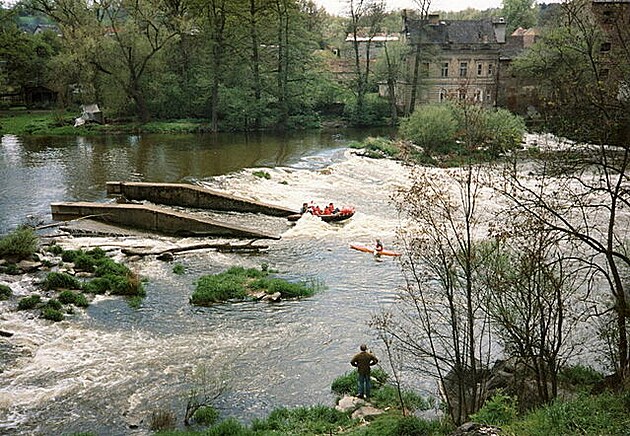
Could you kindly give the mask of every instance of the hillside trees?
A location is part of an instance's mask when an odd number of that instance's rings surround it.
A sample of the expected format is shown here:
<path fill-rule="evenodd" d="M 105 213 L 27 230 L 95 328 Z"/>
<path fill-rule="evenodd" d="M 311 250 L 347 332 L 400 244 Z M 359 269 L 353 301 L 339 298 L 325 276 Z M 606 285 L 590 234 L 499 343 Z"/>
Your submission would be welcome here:
<path fill-rule="evenodd" d="M 629 224 L 625 208 L 630 205 L 628 171 L 630 162 L 629 101 L 626 95 L 628 74 L 630 66 L 628 25 L 617 25 L 616 20 L 627 22 L 630 12 L 619 10 L 602 20 L 592 14 L 590 2 L 575 1 L 563 5 L 563 20 L 553 29 L 547 31 L 531 52 L 518 61 L 516 68 L 519 73 L 537 79 L 550 98 L 543 111 L 546 126 L 553 132 L 577 141 L 588 141 L 590 145 L 554 153 L 543 153 L 528 177 L 522 177 L 515 165 L 505 172 L 511 184 L 503 191 L 520 209 L 543 227 L 563 234 L 581 255 L 580 260 L 592 269 L 592 281 L 599 284 L 599 292 L 609 298 L 598 309 L 602 317 L 612 316 L 616 346 L 611 356 L 613 368 L 621 379 L 627 379 L 630 368 L 630 349 L 628 342 L 629 291 L 626 279 L 630 264 L 627 248 Z"/>

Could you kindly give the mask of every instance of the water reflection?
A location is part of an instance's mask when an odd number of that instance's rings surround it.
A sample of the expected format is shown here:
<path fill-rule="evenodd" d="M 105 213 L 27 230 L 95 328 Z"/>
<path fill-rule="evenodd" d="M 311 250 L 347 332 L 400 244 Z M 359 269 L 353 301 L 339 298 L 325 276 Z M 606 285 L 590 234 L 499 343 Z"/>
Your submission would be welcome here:
<path fill-rule="evenodd" d="M 49 203 L 59 201 L 103 201 L 106 196 L 105 182 L 115 180 L 173 182 L 192 181 L 234 172 L 246 167 L 261 167 L 290 166 L 297 163 L 303 157 L 320 151 L 342 146 L 350 139 L 360 139 L 368 135 L 382 132 L 359 131 L 339 133 L 314 131 L 281 135 L 263 134 L 146 135 L 91 137 L 18 137 L 6 134 L 2 138 L 0 152 L 0 233 L 4 233 L 24 221 L 27 215 L 34 215 L 45 221 L 50 220 Z"/>

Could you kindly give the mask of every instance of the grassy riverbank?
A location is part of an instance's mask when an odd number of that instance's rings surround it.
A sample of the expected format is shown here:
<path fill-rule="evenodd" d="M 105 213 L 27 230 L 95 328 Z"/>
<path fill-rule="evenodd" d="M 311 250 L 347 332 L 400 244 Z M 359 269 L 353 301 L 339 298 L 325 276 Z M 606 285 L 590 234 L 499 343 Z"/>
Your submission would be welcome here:
<path fill-rule="evenodd" d="M 89 123 L 79 127 L 74 127 L 74 120 L 81 114 L 56 111 L 5 111 L 0 114 L 0 134 L 11 134 L 21 136 L 27 135 L 48 136 L 72 136 L 76 135 L 83 136 L 110 134 L 164 133 L 201 133 L 210 131 L 209 125 L 206 120 L 200 119 L 168 120 L 141 123 L 130 120 L 124 120 L 110 121 L 106 124 Z"/>

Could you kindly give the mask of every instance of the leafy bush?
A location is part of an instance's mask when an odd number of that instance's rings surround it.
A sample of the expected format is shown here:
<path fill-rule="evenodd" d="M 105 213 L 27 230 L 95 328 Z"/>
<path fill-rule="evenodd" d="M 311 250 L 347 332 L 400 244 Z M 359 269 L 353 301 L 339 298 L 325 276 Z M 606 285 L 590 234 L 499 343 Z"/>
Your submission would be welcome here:
<path fill-rule="evenodd" d="M 138 276 L 130 272 L 126 275 L 116 275 L 110 274 L 104 277 L 108 279 L 110 286 L 110 291 L 113 295 L 134 296 L 145 296 L 146 293 Z"/>
<path fill-rule="evenodd" d="M 182 264 L 178 263 L 173 266 L 173 273 L 179 275 L 181 275 L 185 273 L 185 268 Z"/>
<path fill-rule="evenodd" d="M 230 418 L 210 428 L 203 433 L 204 436 L 248 436 L 253 435 L 253 432 L 233 418 Z"/>
<path fill-rule="evenodd" d="M 29 310 L 34 308 L 38 306 L 41 302 L 41 297 L 38 295 L 31 295 L 33 296 L 24 297 L 19 300 L 18 305 L 18 310 Z"/>
<path fill-rule="evenodd" d="M 54 255 L 59 255 L 63 253 L 63 248 L 55 243 L 52 243 L 47 249 L 47 251 Z"/>
<path fill-rule="evenodd" d="M 61 321 L 64 319 L 64 315 L 62 311 L 58 309 L 51 307 L 44 307 L 41 314 L 42 318 L 52 321 L 57 322 Z"/>
<path fill-rule="evenodd" d="M 96 277 L 83 285 L 83 291 L 87 293 L 96 294 L 104 294 L 111 289 L 111 285 L 110 280 L 106 277 Z"/>
<path fill-rule="evenodd" d="M 402 120 L 399 131 L 402 137 L 411 141 L 424 149 L 427 154 L 446 154 L 456 149 L 456 135 L 459 127 L 451 106 L 446 104 L 432 104 L 422 106 L 416 109 L 411 116 L 406 119 Z"/>
<path fill-rule="evenodd" d="M 0 257 L 10 257 L 19 260 L 31 258 L 38 248 L 38 238 L 34 230 L 28 227 L 19 227 L 17 229 L 0 239 Z"/>
<path fill-rule="evenodd" d="M 0 300 L 5 300 L 9 299 L 12 295 L 13 294 L 12 290 L 9 286 L 2 284 L 0 284 Z"/>
<path fill-rule="evenodd" d="M 196 423 L 209 426 L 215 424 L 219 417 L 219 413 L 214 407 L 210 406 L 202 406 L 197 409 L 193 415 L 193 418 Z"/>
<path fill-rule="evenodd" d="M 84 294 L 79 293 L 69 290 L 64 290 L 59 294 L 58 298 L 61 303 L 66 304 L 72 304 L 78 307 L 86 307 L 90 305 L 87 299 Z"/>
<path fill-rule="evenodd" d="M 391 413 L 375 417 L 373 421 L 368 425 L 361 426 L 348 433 L 353 436 L 422 436 L 445 435 L 450 434 L 454 429 L 444 420 L 435 420 L 427 421 L 414 416 L 403 416 Z"/>
<path fill-rule="evenodd" d="M 63 309 L 63 307 L 62 303 L 58 300 L 53 298 L 53 299 L 48 300 L 45 305 L 46 308 L 50 308 L 52 309 L 59 310 Z"/>
<path fill-rule="evenodd" d="M 579 365 L 568 367 L 569 368 L 563 368 L 559 373 L 559 382 L 570 385 L 588 389 L 604 379 L 604 375 L 601 373 L 589 367 Z"/>
<path fill-rule="evenodd" d="M 499 426 L 510 423 L 516 419 L 518 415 L 517 400 L 516 398 L 501 393 L 497 393 L 487 400 L 483 406 L 478 412 L 471 416 L 472 421 L 480 423 Z"/>
<path fill-rule="evenodd" d="M 99 277 L 110 276 L 127 276 L 131 274 L 131 270 L 124 265 L 116 262 L 109 258 L 106 257 L 101 259 L 97 262 L 97 266 L 94 272 L 95 276 Z"/>
<path fill-rule="evenodd" d="M 351 148 L 356 148 L 365 150 L 363 154 L 364 156 L 377 159 L 382 158 L 396 158 L 400 153 L 400 149 L 389 139 L 381 137 L 369 137 L 362 142 L 358 142 L 354 141 L 348 145 Z"/>
<path fill-rule="evenodd" d="M 384 384 L 374 390 L 371 400 L 374 405 L 382 409 L 390 407 L 400 407 L 400 401 L 397 389 L 394 385 L 388 384 Z M 405 408 L 412 410 L 427 410 L 430 406 L 427 400 L 412 391 L 404 390 L 401 392 Z"/>
<path fill-rule="evenodd" d="M 82 286 L 80 281 L 74 277 L 66 273 L 52 272 L 47 274 L 46 278 L 43 284 L 44 289 L 48 290 L 69 289 L 81 289 Z"/>
<path fill-rule="evenodd" d="M 261 278 L 254 281 L 249 285 L 251 289 L 263 290 L 268 294 L 280 293 L 282 298 L 295 298 L 312 296 L 314 293 L 314 289 L 302 283 L 295 283 L 289 282 L 283 279 L 275 278 Z"/>

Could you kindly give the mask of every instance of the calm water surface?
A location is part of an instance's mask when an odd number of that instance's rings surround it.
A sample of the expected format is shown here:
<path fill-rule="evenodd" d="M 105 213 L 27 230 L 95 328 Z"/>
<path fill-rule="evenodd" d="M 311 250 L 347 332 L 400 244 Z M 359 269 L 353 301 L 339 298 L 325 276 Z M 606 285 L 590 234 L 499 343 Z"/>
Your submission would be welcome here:
<path fill-rule="evenodd" d="M 376 260 L 370 255 L 348 249 L 352 242 L 369 244 L 378 236 L 395 249 L 395 232 L 399 223 L 390 206 L 390 195 L 405 183 L 408 170 L 394 162 L 359 157 L 346 144 L 371 132 L 247 137 L 239 135 L 29 139 L 3 136 L 0 151 L 0 222 L 4 232 L 23 221 L 28 214 L 44 221 L 50 220 L 49 202 L 79 200 L 105 201 L 105 182 L 112 180 L 192 182 L 291 208 L 309 200 L 356 206 L 356 216 L 343 224 L 328 225 L 315 218 L 300 220 L 295 226 L 276 218 L 247 217 L 249 224 L 272 228 L 283 236 L 279 241 L 270 241 L 268 251 L 257 254 L 194 252 L 176 257 L 186 270 L 184 275 L 173 274 L 173 265 L 149 257 L 130 264 L 146 279 L 147 296 L 139 309 L 130 308 L 121 298 L 98 297 L 88 308 L 59 323 L 49 323 L 15 309 L 17 298 L 31 294 L 33 282 L 0 274 L 0 281 L 14 288 L 15 300 L 0 303 L 0 329 L 16 333 L 2 344 L 12 359 L 0 374 L 0 434 L 60 434 L 85 431 L 106 435 L 147 434 L 152 411 L 172 409 L 181 425 L 186 399 L 191 387 L 217 395 L 214 403 L 224 417 L 233 416 L 244 422 L 267 415 L 274 407 L 322 404 L 333 405 L 330 382 L 352 368 L 347 363 L 362 342 L 368 342 L 382 358 L 383 352 L 368 325 L 370 317 L 390 305 L 403 282 L 398 263 L 392 259 Z M 271 304 L 248 302 L 197 308 L 187 303 L 197 277 L 222 271 L 235 264 L 254 268 L 264 263 L 277 270 L 279 276 L 292 280 L 309 280 L 322 288 L 313 298 Z M 68 238 L 59 242 L 66 247 L 105 246 L 114 256 L 122 245 L 178 244 L 180 240 L 156 236 L 147 240 L 111 238 Z M 270 179 L 256 177 L 253 173 L 262 169 L 270 173 Z"/>

